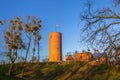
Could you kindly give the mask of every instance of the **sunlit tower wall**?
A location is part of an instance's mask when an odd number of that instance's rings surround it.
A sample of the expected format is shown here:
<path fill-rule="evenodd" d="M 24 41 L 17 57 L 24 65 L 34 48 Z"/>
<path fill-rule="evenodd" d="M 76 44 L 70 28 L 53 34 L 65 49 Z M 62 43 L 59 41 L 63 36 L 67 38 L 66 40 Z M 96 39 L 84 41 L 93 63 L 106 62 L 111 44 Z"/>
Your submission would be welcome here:
<path fill-rule="evenodd" d="M 59 32 L 51 32 L 49 36 L 49 61 L 52 62 L 60 62 L 62 59 L 62 34 Z"/>

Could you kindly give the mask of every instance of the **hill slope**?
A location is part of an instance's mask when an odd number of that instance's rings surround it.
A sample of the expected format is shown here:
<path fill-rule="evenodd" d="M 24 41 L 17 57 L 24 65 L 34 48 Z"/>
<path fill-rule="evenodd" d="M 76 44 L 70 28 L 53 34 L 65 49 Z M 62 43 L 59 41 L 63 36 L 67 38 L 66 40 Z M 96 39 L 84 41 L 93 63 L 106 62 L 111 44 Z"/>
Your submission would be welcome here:
<path fill-rule="evenodd" d="M 20 78 L 22 73 L 22 69 L 24 68 L 24 75 L 23 80 L 120 80 L 120 67 L 110 65 L 106 64 L 102 65 L 92 66 L 87 63 L 77 62 L 78 63 L 72 62 L 71 63 L 67 64 L 69 63 L 60 64 L 56 63 L 38 63 L 40 64 L 34 63 L 28 63 L 26 66 L 22 67 L 23 63 L 18 63 L 14 65 L 14 79 L 12 80 L 21 80 Z M 0 66 L 0 80 L 9 80 L 9 78 L 6 74 L 8 71 L 9 65 L 3 65 L 5 66 Z"/>

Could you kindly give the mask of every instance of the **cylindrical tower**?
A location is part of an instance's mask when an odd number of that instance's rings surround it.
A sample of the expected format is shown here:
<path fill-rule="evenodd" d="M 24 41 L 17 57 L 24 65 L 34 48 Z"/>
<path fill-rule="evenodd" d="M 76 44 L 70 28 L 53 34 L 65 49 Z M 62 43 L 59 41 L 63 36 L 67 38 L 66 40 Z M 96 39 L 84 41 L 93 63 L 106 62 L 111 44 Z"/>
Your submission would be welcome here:
<path fill-rule="evenodd" d="M 52 62 L 58 62 L 62 60 L 62 37 L 60 32 L 51 32 L 49 38 L 49 61 Z"/>

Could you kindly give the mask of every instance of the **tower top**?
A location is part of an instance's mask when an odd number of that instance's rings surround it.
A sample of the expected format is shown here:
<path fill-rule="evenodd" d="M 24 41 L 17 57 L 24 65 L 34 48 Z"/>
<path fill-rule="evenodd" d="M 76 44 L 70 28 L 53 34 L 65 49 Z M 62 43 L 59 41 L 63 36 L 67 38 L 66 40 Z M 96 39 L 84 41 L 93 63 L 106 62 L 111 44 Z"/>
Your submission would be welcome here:
<path fill-rule="evenodd" d="M 61 34 L 61 32 L 53 31 L 54 32 L 50 32 L 50 34 Z"/>

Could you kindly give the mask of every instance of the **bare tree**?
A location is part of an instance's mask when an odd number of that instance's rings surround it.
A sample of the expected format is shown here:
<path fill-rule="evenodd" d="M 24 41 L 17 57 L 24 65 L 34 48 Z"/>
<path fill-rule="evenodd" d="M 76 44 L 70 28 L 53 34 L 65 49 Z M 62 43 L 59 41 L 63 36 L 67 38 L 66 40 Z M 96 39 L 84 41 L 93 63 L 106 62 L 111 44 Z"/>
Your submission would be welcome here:
<path fill-rule="evenodd" d="M 5 22 L 5 20 L 0 20 L 0 25 L 3 25 Z"/>
<path fill-rule="evenodd" d="M 4 38 L 8 48 L 8 52 L 7 56 L 9 57 L 11 63 L 10 66 L 8 74 L 11 78 L 12 77 L 13 67 L 14 63 L 16 60 L 18 56 L 18 52 L 19 54 L 18 50 L 23 48 L 26 46 L 23 44 L 22 37 L 22 32 L 23 28 L 22 27 L 22 23 L 19 17 L 15 17 L 17 18 L 15 20 L 11 20 L 10 23 L 11 25 L 7 31 L 4 31 Z"/>
<path fill-rule="evenodd" d="M 82 14 L 81 12 L 81 18 L 84 22 L 85 23 L 83 27 L 81 27 L 81 32 L 83 33 L 81 33 L 85 42 L 87 41 L 88 43 L 92 45 L 96 45 L 100 47 L 104 50 L 108 52 L 109 53 L 114 53 L 117 48 L 120 44 L 120 25 L 119 27 L 120 23 L 120 15 L 119 11 L 120 7 L 118 6 L 120 2 L 120 0 L 115 0 L 115 2 L 119 3 L 116 5 L 118 9 L 115 9 L 115 8 L 113 5 L 114 9 L 112 8 L 104 8 L 97 10 L 93 10 L 91 6 L 93 5 L 89 2 L 88 1 L 87 8 Z M 115 56 L 115 58 L 119 55 L 117 54 L 108 54 L 111 56 Z"/>
<path fill-rule="evenodd" d="M 33 52 L 33 59 L 35 54 L 36 48 L 36 46 L 38 47 L 38 62 L 40 58 L 39 52 L 39 43 L 39 42 L 41 38 L 40 33 L 39 34 L 41 27 L 41 21 L 39 20 L 34 19 L 36 18 L 32 18 L 33 25 L 34 25 L 32 30 L 33 30 L 34 43 Z M 38 44 L 38 46 L 36 45 L 37 44 Z"/>
<path fill-rule="evenodd" d="M 41 39 L 40 31 L 41 27 L 41 20 L 31 16 L 28 16 L 28 20 L 26 24 L 25 25 L 25 31 L 28 41 L 27 49 L 26 52 L 25 61 L 27 61 L 27 56 L 29 52 L 29 50 L 31 46 L 32 41 L 33 41 L 33 45 L 34 45 L 32 49 L 33 54 L 31 55 L 33 55 L 32 58 L 33 60 L 31 61 L 34 61 L 35 53 L 37 49 L 36 50 L 36 45 L 38 48 L 38 61 L 40 57 L 39 58 L 40 53 L 39 55 L 40 51 L 39 50 L 40 46 L 39 48 L 40 44 L 39 42 Z M 39 45 L 37 45 L 37 44 L 38 44 Z"/>
<path fill-rule="evenodd" d="M 40 57 L 40 43 L 41 37 L 40 33 L 41 27 L 41 20 L 37 18 L 30 16 L 26 19 L 28 19 L 28 21 L 24 23 L 24 21 L 23 23 L 19 17 L 17 17 L 13 20 L 10 20 L 10 24 L 9 29 L 4 31 L 4 38 L 8 49 L 7 51 L 7 55 L 5 55 L 9 58 L 10 62 L 10 67 L 8 73 L 8 74 L 10 77 L 11 78 L 12 78 L 12 74 L 13 74 L 14 67 L 13 67 L 16 60 L 19 59 L 19 60 L 21 59 L 22 60 L 23 59 L 26 64 L 28 54 L 32 47 L 33 47 L 33 54 L 32 59 L 33 57 L 33 63 L 36 58 L 36 62 L 37 60 L 39 63 Z M 20 57 L 21 52 L 19 51 L 24 49 L 25 49 L 26 49 L 25 59 L 24 57 Z M 23 79 L 24 73 L 24 67 L 27 65 L 23 63 L 24 64 L 23 67 L 22 73 L 21 75 Z M 2 24 L 6 21 L 0 21 L 0 25 L 4 25 Z M 38 61 L 37 58 L 36 56 L 35 58 L 35 52 L 38 56 Z M 27 43 L 25 46 L 26 41 Z M 24 36 L 25 40 L 23 38 Z M 31 44 L 32 42 L 33 46 Z"/>
<path fill-rule="evenodd" d="M 32 59 L 30 61 L 32 62 L 37 61 L 37 57 L 35 57 L 35 55 L 37 48 L 38 47 L 38 61 L 40 57 L 39 58 L 40 54 L 39 47 L 40 49 L 39 45 L 40 46 L 39 42 L 41 39 L 40 31 L 41 27 L 41 20 L 32 16 L 27 16 L 27 22 L 23 23 L 24 27 L 23 29 L 25 38 L 25 43 L 27 43 L 26 46 L 25 61 L 24 59 L 25 63 L 23 65 L 23 70 L 22 68 L 21 76 L 19 77 L 24 78 L 24 74 L 25 70 L 24 68 L 26 67 L 28 55 L 29 53 L 32 54 Z M 38 46 L 37 45 L 38 43 Z"/>
<path fill-rule="evenodd" d="M 32 40 L 32 29 L 31 31 L 32 27 L 31 21 L 29 21 L 29 16 L 27 22 L 27 23 L 24 24 L 25 28 L 25 33 L 28 40 L 27 39 L 27 44 L 26 49 L 27 47 L 25 57 L 25 63 L 27 61 L 27 57 L 29 52 Z"/>

